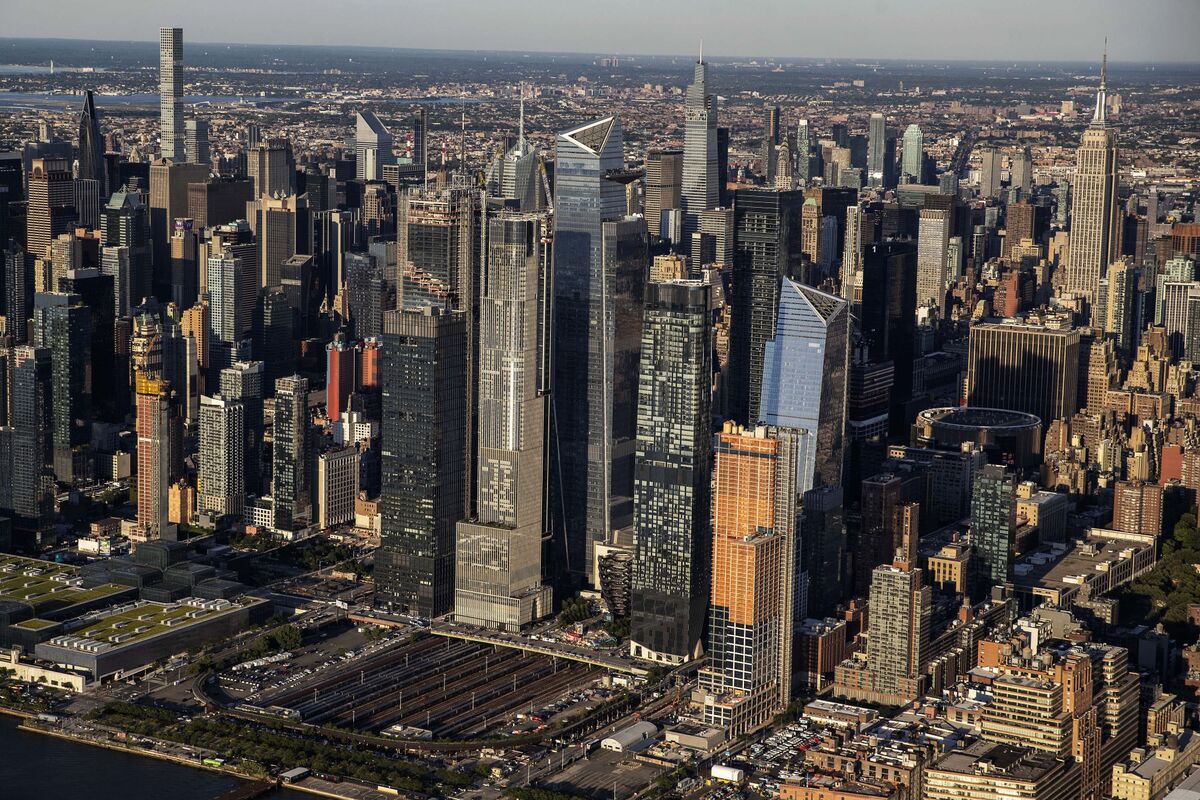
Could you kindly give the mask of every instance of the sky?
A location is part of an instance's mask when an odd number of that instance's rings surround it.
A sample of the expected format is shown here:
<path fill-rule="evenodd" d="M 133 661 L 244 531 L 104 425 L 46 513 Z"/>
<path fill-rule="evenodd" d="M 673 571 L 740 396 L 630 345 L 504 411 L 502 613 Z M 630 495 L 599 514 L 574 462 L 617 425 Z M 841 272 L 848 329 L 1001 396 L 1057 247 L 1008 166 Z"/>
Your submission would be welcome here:
<path fill-rule="evenodd" d="M 1 36 L 156 41 L 158 26 L 183 26 L 187 42 L 311 44 L 631 54 L 694 54 L 702 37 L 705 52 L 713 56 L 756 55 L 769 57 L 954 60 L 1098 61 L 1107 34 L 1111 61 L 1199 63 L 1200 0 L 539 0 L 142 0 L 0 0 Z"/>

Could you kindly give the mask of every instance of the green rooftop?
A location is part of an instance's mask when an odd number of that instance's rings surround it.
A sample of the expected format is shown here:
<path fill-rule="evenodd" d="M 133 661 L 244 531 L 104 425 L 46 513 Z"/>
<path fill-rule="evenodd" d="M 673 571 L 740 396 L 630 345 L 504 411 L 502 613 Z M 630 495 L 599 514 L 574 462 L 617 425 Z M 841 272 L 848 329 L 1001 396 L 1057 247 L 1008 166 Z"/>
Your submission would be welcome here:
<path fill-rule="evenodd" d="M 72 586 L 67 582 L 79 576 L 76 567 L 51 562 L 8 555 L 0 555 L 0 601 L 7 600 L 20 602 L 31 606 L 39 616 L 78 604 L 90 602 L 128 591 L 128 587 L 110 583 L 90 588 Z"/>
<path fill-rule="evenodd" d="M 10 627 L 33 631 L 37 631 L 58 625 L 59 623 L 49 620 L 37 618 L 32 618 L 15 624 Z"/>
<path fill-rule="evenodd" d="M 242 602 L 222 603 L 217 608 L 205 608 L 184 604 L 166 604 L 141 601 L 119 608 L 116 612 L 104 615 L 85 627 L 69 632 L 69 636 L 117 645 L 124 645 L 140 641 L 164 633 L 180 630 L 199 621 L 206 620 L 244 608 L 247 604 Z"/>

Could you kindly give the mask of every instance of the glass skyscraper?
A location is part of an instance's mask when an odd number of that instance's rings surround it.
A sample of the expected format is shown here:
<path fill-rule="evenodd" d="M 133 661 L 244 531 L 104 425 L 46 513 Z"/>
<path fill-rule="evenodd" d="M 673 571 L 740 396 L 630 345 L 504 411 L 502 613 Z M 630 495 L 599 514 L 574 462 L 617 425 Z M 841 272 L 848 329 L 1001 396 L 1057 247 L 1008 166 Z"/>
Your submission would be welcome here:
<path fill-rule="evenodd" d="M 779 294 L 774 335 L 765 343 L 759 421 L 769 425 L 809 431 L 810 442 L 801 458 L 798 492 L 803 492 L 815 486 L 839 486 L 842 476 L 849 342 L 849 315 L 847 301 L 783 277 Z"/>
<path fill-rule="evenodd" d="M 611 530 L 628 524 L 631 508 L 637 374 L 643 288 L 648 260 L 646 224 L 641 217 L 625 218 L 625 187 L 609 176 L 623 167 L 621 126 L 617 117 L 610 116 L 558 134 L 556 148 L 552 401 L 552 503 L 555 543 L 553 572 L 559 576 L 592 574 L 593 543 L 605 540 Z"/>
<path fill-rule="evenodd" d="M 383 342 L 381 542 L 376 561 L 377 602 L 387 608 L 429 618 L 450 612 L 454 594 L 455 526 L 464 516 L 464 471 L 467 359 L 465 314 L 428 306 L 420 310 L 396 310 L 385 313 Z"/>
<path fill-rule="evenodd" d="M 631 572 L 631 612 L 630 653 L 638 658 L 680 664 L 700 655 L 710 574 L 711 374 L 712 339 L 709 318 L 709 286 L 693 280 L 648 284 L 642 335 L 638 392 L 634 511 L 634 560 Z"/>

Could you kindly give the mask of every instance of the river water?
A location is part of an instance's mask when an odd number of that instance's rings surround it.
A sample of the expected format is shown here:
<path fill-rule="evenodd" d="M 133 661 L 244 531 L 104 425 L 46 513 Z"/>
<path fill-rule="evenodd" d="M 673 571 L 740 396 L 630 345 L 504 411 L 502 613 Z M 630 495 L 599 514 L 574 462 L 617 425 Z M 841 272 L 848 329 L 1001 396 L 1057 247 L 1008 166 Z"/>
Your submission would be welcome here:
<path fill-rule="evenodd" d="M 94 800 L 212 800 L 240 783 L 237 779 L 200 769 L 19 730 L 19 719 L 0 714 L 0 798 L 7 800 L 33 800 L 37 798 L 84 798 Z M 297 800 L 313 796 L 282 789 L 268 796 L 274 800 Z"/>

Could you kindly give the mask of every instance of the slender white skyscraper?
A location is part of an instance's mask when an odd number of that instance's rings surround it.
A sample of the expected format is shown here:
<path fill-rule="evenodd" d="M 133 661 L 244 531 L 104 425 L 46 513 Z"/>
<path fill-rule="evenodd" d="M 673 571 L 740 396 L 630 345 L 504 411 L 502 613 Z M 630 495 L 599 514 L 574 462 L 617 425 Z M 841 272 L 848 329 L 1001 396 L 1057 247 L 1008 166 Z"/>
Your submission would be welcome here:
<path fill-rule="evenodd" d="M 687 89 L 685 108 L 685 131 L 682 186 L 682 200 L 684 212 L 683 233 L 684 241 L 690 241 L 692 233 L 697 231 L 700 212 L 717 207 L 719 203 L 717 131 L 717 98 L 707 91 L 707 66 L 701 55 L 695 66 L 694 81 Z"/>
<path fill-rule="evenodd" d="M 182 160 L 185 155 L 185 137 L 182 105 L 183 89 L 183 28 L 160 28 L 160 148 L 163 159 Z"/>
<path fill-rule="evenodd" d="M 1092 304 L 1096 303 L 1100 281 L 1115 253 L 1117 228 L 1115 223 L 1118 155 L 1115 129 L 1109 125 L 1106 116 L 1106 59 L 1105 55 L 1093 119 L 1083 134 L 1077 157 L 1075 177 L 1071 187 L 1072 197 L 1070 232 L 1070 245 L 1068 250 L 1065 287 L 1068 291 L 1080 293 Z"/>

